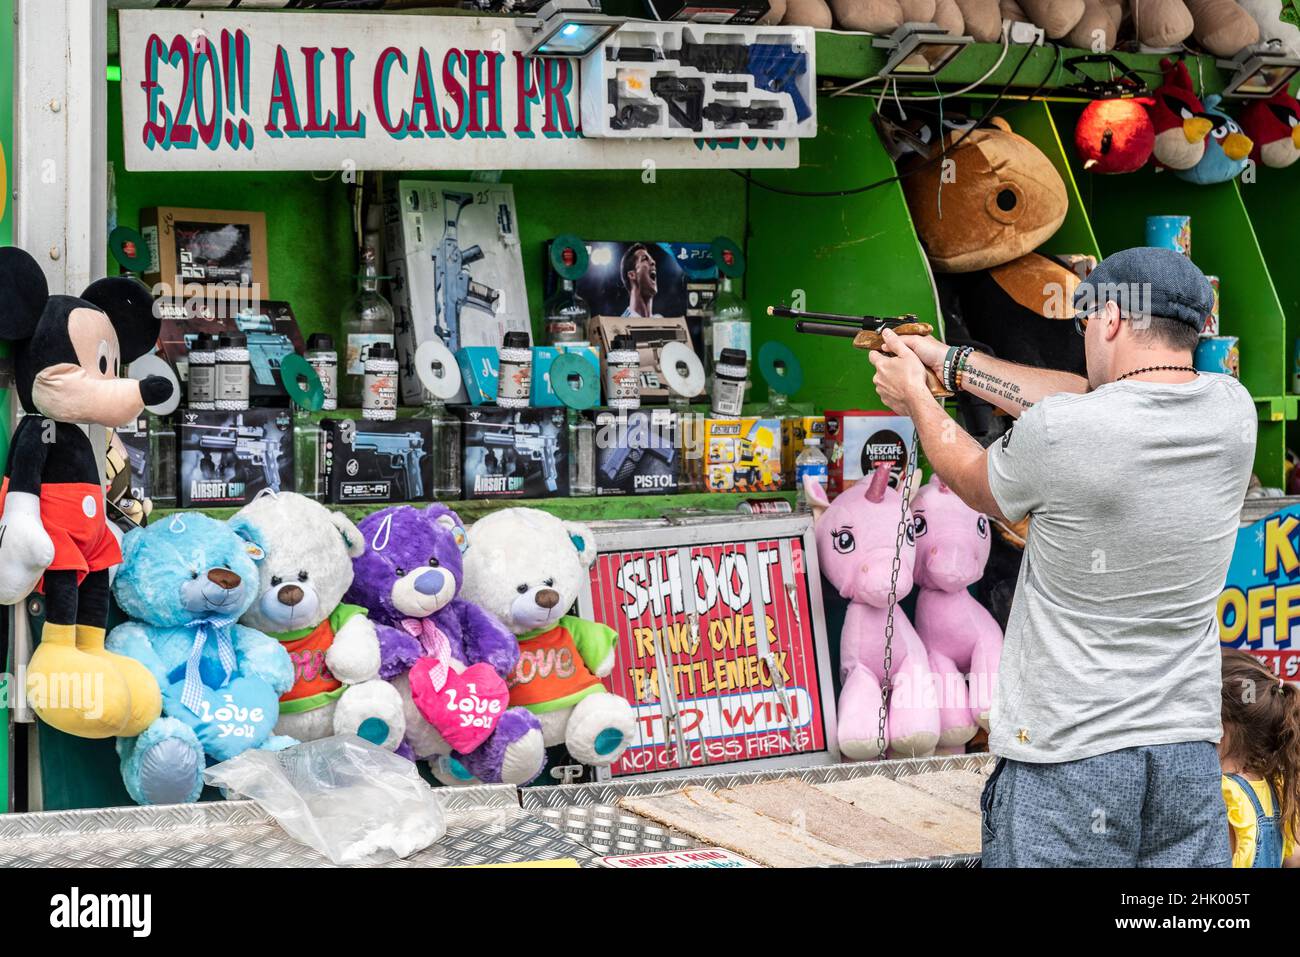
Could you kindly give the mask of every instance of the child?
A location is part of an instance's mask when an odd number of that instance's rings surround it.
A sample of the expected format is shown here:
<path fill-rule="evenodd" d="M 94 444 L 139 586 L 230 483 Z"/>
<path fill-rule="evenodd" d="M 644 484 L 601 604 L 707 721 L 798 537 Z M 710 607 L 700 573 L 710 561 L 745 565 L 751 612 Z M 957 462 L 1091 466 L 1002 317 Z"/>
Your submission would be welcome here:
<path fill-rule="evenodd" d="M 1222 657 L 1222 712 L 1223 736 L 1218 748 L 1223 772 L 1222 789 L 1227 808 L 1233 868 L 1300 867 L 1296 836 L 1300 831 L 1300 689 L 1282 683 L 1263 661 L 1243 651 L 1225 650 Z"/>

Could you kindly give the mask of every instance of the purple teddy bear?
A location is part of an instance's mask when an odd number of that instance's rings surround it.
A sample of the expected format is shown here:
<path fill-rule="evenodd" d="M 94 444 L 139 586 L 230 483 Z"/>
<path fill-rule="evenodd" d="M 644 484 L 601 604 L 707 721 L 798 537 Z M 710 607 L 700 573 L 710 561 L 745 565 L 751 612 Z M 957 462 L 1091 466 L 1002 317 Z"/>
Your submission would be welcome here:
<path fill-rule="evenodd" d="M 462 554 L 468 539 L 457 513 L 438 503 L 422 509 L 406 505 L 387 508 L 369 515 L 358 524 L 367 550 L 354 561 L 354 581 L 344 600 L 367 609 L 376 627 L 381 649 L 380 677 L 392 682 L 402 696 L 407 723 L 406 740 L 397 752 L 415 759 L 427 759 L 436 779 L 446 784 L 491 783 L 526 784 L 540 773 L 546 759 L 539 719 L 521 706 L 504 710 L 489 737 L 467 754 L 455 751 L 416 706 L 408 673 L 421 659 L 448 654 L 450 669 L 458 673 L 481 662 L 488 665 L 505 681 L 519 658 L 518 640 L 493 616 L 458 596 L 462 583 Z"/>

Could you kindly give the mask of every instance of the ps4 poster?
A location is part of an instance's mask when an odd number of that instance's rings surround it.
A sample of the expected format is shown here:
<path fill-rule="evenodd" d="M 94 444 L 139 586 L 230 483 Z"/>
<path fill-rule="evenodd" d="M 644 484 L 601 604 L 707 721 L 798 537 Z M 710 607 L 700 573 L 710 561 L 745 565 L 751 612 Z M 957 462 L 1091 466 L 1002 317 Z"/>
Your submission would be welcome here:
<path fill-rule="evenodd" d="M 532 336 L 513 191 L 509 184 L 402 180 L 388 186 L 385 197 L 385 270 L 390 277 L 391 299 L 396 316 L 395 334 L 400 364 L 399 383 L 403 403 L 419 404 L 423 390 L 415 373 L 415 352 L 421 342 L 438 337 L 453 351 L 468 346 L 500 347 L 506 332 L 519 331 Z M 453 401 L 467 401 L 463 390 Z"/>

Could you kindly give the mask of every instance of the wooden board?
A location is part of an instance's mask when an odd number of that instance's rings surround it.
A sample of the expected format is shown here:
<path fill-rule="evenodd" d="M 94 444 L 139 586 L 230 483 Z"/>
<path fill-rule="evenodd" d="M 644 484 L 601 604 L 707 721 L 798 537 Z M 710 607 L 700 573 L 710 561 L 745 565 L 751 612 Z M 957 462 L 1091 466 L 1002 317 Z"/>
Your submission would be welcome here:
<path fill-rule="evenodd" d="M 883 822 L 900 832 L 915 835 L 918 841 L 925 839 L 940 847 L 940 851 L 915 856 L 937 856 L 945 854 L 979 854 L 981 847 L 980 817 L 978 813 L 941 800 L 897 781 L 880 776 L 874 776 L 818 785 L 819 789 L 871 813 Z"/>

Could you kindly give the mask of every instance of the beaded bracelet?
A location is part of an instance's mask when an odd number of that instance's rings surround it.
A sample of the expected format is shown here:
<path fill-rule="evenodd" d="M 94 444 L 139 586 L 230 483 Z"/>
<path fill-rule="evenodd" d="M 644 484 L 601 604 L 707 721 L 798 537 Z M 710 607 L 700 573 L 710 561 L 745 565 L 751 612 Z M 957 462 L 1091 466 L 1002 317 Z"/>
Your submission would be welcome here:
<path fill-rule="evenodd" d="M 954 387 L 951 391 L 960 392 L 962 388 L 962 378 L 969 360 L 975 351 L 974 347 L 968 346 L 962 348 L 961 352 L 954 365 Z"/>
<path fill-rule="evenodd" d="M 950 347 L 949 356 L 946 360 L 943 371 L 942 382 L 946 390 L 950 392 L 956 392 L 956 373 L 963 356 L 964 347 Z"/>

